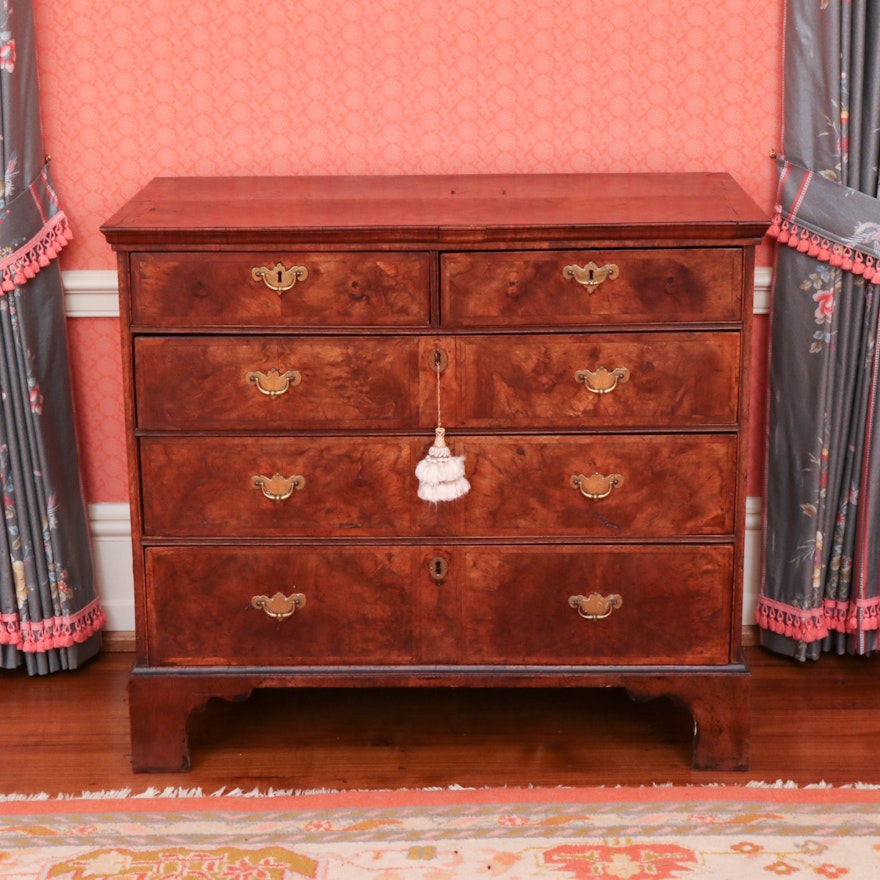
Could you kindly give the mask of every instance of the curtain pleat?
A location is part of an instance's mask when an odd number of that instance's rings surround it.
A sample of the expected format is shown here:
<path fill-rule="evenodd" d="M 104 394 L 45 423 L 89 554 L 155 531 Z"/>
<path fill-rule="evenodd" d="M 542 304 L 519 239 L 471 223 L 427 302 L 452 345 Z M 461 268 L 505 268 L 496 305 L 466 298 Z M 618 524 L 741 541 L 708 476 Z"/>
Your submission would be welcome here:
<path fill-rule="evenodd" d="M 0 92 L 3 182 L 0 191 L 0 476 L 4 526 L 0 531 L 0 668 L 24 667 L 33 675 L 76 667 L 99 651 L 104 615 L 94 590 L 88 523 L 80 480 L 62 290 L 57 254 L 71 237 L 67 219 L 59 207 L 42 150 L 32 12 L 30 0 L 6 0 L 0 10 Z"/>
<path fill-rule="evenodd" d="M 784 132 L 776 210 L 771 232 L 778 240 L 771 325 L 764 575 L 757 613 L 764 646 L 798 659 L 816 659 L 825 651 L 867 654 L 875 649 L 880 620 L 880 421 L 880 357 L 876 344 L 880 323 L 880 204 L 877 197 L 880 154 L 880 3 L 791 0 L 786 4 Z"/>

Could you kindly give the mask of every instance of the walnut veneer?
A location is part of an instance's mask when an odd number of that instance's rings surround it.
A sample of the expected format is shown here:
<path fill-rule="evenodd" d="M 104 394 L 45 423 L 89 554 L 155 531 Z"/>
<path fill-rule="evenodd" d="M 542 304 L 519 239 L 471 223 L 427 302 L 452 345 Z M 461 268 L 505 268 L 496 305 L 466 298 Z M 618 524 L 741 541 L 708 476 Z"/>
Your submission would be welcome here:
<path fill-rule="evenodd" d="M 156 179 L 103 227 L 119 258 L 136 589 L 137 653 L 130 680 L 133 767 L 138 770 L 182 770 L 189 765 L 186 724 L 189 713 L 212 697 L 238 699 L 261 687 L 496 686 L 625 687 L 637 700 L 669 695 L 687 705 L 696 722 L 694 767 L 747 767 L 750 677 L 740 647 L 745 489 L 746 397 L 754 249 L 767 220 L 728 175 L 529 175 L 515 176 Z M 442 353 L 442 418 L 453 453 L 465 455 L 470 493 L 435 505 L 418 499 L 414 469 L 431 444 L 437 414 L 435 356 Z"/>

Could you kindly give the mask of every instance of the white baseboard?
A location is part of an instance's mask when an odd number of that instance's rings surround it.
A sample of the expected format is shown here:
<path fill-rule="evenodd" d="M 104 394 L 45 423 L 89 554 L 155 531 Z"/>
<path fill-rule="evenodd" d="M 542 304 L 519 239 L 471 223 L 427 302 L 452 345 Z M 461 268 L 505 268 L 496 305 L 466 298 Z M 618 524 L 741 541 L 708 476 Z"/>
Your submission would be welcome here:
<path fill-rule="evenodd" d="M 96 588 L 108 619 L 107 628 L 108 632 L 131 632 L 135 629 L 130 517 L 128 505 L 124 503 L 100 503 L 89 505 L 89 513 L 96 578 Z M 759 590 L 762 519 L 762 500 L 751 496 L 747 501 L 747 514 L 745 546 L 743 626 L 753 625 Z"/>
<path fill-rule="evenodd" d="M 135 630 L 133 570 L 130 512 L 128 503 L 95 503 L 88 506 L 96 590 L 107 617 L 107 631 L 127 632 Z"/>
<path fill-rule="evenodd" d="M 763 514 L 762 497 L 753 496 L 746 499 L 746 521 L 744 547 L 743 606 L 743 626 L 753 626 L 755 622 L 755 614 L 760 592 L 762 568 Z"/>

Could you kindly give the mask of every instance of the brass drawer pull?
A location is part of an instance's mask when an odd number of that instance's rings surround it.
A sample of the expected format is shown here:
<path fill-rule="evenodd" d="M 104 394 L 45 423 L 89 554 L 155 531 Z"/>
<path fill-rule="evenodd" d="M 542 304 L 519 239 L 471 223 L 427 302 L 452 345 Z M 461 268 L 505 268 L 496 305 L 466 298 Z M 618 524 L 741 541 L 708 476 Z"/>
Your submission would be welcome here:
<path fill-rule="evenodd" d="M 280 591 L 270 598 L 265 595 L 252 596 L 251 606 L 256 609 L 262 610 L 270 617 L 277 620 L 281 620 L 293 615 L 297 609 L 306 606 L 306 596 L 301 593 L 294 593 L 286 597 Z"/>
<path fill-rule="evenodd" d="M 602 365 L 594 371 L 587 369 L 575 371 L 574 375 L 577 382 L 582 383 L 589 391 L 601 395 L 609 393 L 615 389 L 619 382 L 624 383 L 629 380 L 630 372 L 628 368 L 618 367 L 610 371 Z"/>
<path fill-rule="evenodd" d="M 570 481 L 571 486 L 578 488 L 583 496 L 594 500 L 598 500 L 607 497 L 614 488 L 622 487 L 625 478 L 620 474 L 611 474 L 606 476 L 597 472 L 588 477 L 583 474 L 576 474 L 571 476 Z"/>
<path fill-rule="evenodd" d="M 300 384 L 302 377 L 300 372 L 296 370 L 287 370 L 282 373 L 275 369 L 271 369 L 266 372 L 258 371 L 250 371 L 246 373 L 246 379 L 257 387 L 261 393 L 272 398 L 279 396 L 287 392 L 290 387 L 294 387 Z"/>
<path fill-rule="evenodd" d="M 609 617 L 614 610 L 622 606 L 622 597 L 618 594 L 603 596 L 596 591 L 587 597 L 580 595 L 571 596 L 568 601 L 570 606 L 576 609 L 582 618 L 592 620 L 600 620 Z"/>
<path fill-rule="evenodd" d="M 294 286 L 297 281 L 304 282 L 308 277 L 308 269 L 304 266 L 293 266 L 287 269 L 278 261 L 273 268 L 261 267 L 252 268 L 252 276 L 255 281 L 262 280 L 266 286 L 280 295 Z"/>
<path fill-rule="evenodd" d="M 252 479 L 254 486 L 261 489 L 264 496 L 268 499 L 279 502 L 291 496 L 294 491 L 302 490 L 305 484 L 305 478 L 301 475 L 285 477 L 276 472 L 271 478 L 263 475 L 255 475 Z"/>
<path fill-rule="evenodd" d="M 600 267 L 595 262 L 591 261 L 581 267 L 573 264 L 565 267 L 563 271 L 563 276 L 568 279 L 573 279 L 586 288 L 589 294 L 594 293 L 597 287 L 607 280 L 615 280 L 619 274 L 619 267 L 613 263 Z"/>

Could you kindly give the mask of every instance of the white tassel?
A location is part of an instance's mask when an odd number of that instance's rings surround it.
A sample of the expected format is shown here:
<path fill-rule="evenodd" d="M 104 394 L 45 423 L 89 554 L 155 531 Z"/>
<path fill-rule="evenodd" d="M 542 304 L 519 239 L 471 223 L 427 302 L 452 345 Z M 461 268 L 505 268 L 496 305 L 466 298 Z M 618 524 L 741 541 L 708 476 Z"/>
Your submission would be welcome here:
<path fill-rule="evenodd" d="M 445 429 L 438 426 L 435 431 L 435 439 L 426 456 L 416 467 L 415 474 L 419 481 L 418 497 L 427 501 L 436 502 L 453 500 L 466 494 L 470 488 L 470 482 L 465 478 L 464 456 L 452 456 L 445 440 Z"/>

